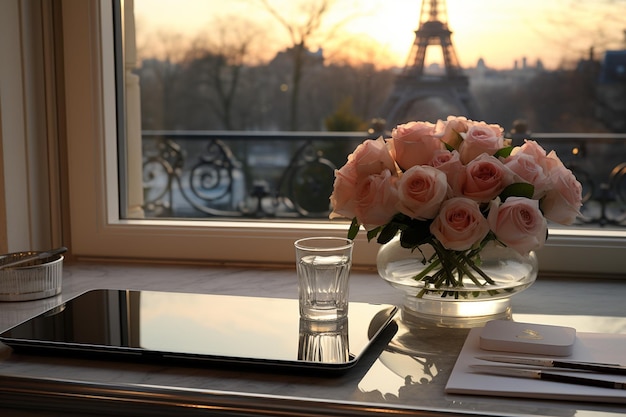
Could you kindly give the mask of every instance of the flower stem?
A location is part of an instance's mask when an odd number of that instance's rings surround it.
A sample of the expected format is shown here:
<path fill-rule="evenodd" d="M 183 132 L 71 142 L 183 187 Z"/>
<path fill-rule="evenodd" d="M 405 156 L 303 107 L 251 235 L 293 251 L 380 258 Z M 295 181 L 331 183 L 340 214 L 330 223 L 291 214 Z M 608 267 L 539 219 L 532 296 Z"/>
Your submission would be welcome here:
<path fill-rule="evenodd" d="M 427 280 L 425 279 L 429 277 L 428 275 L 431 271 L 439 266 L 441 262 L 438 258 L 436 258 L 427 265 L 425 269 L 424 269 L 418 274 L 413 277 L 413 279 L 418 281 L 423 280 Z"/>
<path fill-rule="evenodd" d="M 424 286 L 416 296 L 420 298 L 429 291 L 428 287 L 433 286 L 437 289 L 441 288 L 444 284 L 451 287 L 463 287 L 465 277 L 472 281 L 476 286 L 481 287 L 488 285 L 494 285 L 495 283 L 480 267 L 474 259 L 479 259 L 480 253 L 484 246 L 479 247 L 465 251 L 457 251 L 446 249 L 441 243 L 434 239 L 432 239 L 428 242 L 436 253 L 427 261 L 427 266 L 418 274 L 412 278 L 418 281 L 424 281 Z M 441 292 L 441 297 L 454 296 L 457 300 L 462 292 L 446 290 Z"/>

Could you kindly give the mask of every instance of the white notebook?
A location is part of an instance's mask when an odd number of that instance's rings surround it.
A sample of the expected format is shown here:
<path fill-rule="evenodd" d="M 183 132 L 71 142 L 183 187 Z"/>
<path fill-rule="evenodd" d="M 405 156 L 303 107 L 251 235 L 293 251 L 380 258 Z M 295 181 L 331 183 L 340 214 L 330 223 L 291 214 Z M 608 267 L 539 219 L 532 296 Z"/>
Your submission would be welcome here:
<path fill-rule="evenodd" d="M 476 373 L 470 366 L 477 364 L 495 364 L 476 359 L 476 356 L 482 356 L 498 354 L 498 352 L 482 350 L 479 345 L 481 328 L 474 328 L 470 332 L 454 367 L 445 389 L 446 393 L 453 394 L 464 394 L 567 400 L 618 403 L 626 403 L 626 390 L 603 388 L 540 380 L 501 376 Z M 586 361 L 622 364 L 626 363 L 626 334 L 582 333 L 578 332 L 572 355 L 566 358 L 570 360 Z M 626 383 L 626 376 L 616 375 L 593 375 L 601 378 Z M 537 357 L 537 355 L 513 354 L 517 356 Z M 501 352 L 502 355 L 511 356 L 511 353 Z M 566 359 L 561 356 L 554 359 Z M 568 371 L 559 370 L 560 374 Z"/>

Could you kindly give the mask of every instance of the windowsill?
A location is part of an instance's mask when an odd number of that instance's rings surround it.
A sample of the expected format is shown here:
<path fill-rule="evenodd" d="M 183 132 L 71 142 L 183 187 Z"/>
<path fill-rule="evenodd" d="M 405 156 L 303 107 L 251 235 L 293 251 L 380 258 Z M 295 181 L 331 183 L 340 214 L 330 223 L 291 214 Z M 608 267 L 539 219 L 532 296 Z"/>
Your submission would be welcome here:
<path fill-rule="evenodd" d="M 4 345 L 0 345 L 0 401 L 6 408 L 18 406 L 46 410 L 50 409 L 113 412 L 123 415 L 141 410 L 147 413 L 159 406 L 159 412 L 171 410 L 171 415 L 193 415 L 194 408 L 215 407 L 225 415 L 237 409 L 254 416 L 265 412 L 295 415 L 304 411 L 328 415 L 347 407 L 356 415 L 377 415 L 391 409 L 403 415 L 425 409 L 464 412 L 481 412 L 503 415 L 521 410 L 552 415 L 575 415 L 580 409 L 619 413 L 622 409 L 609 405 L 543 401 L 534 408 L 533 401 L 479 397 L 456 397 L 443 394 L 443 388 L 464 339 L 465 329 L 437 329 L 449 342 L 448 350 L 431 355 L 442 376 L 424 386 L 417 396 L 401 397 L 398 390 L 405 383 L 379 361 L 379 355 L 384 352 L 385 344 L 375 346 L 357 365 L 342 376 L 323 378 L 312 376 L 222 368 L 173 366 L 156 363 L 121 363 L 83 358 L 16 356 Z M 55 298 L 19 303 L 0 303 L 0 329 L 5 329 L 90 288 L 123 288 L 296 298 L 297 285 L 293 268 L 276 269 L 272 268 L 185 266 L 149 264 L 79 262 L 65 265 L 63 293 Z M 622 297 L 626 283 L 619 280 L 600 280 L 548 279 L 541 276 L 531 288 L 513 298 L 513 312 L 526 320 L 571 324 L 580 331 L 626 333 L 626 319 Z M 403 296 L 372 272 L 357 270 L 352 274 L 350 300 L 400 304 Z M 417 331 L 410 334 L 417 341 L 425 340 Z M 402 354 L 407 361 L 415 363 L 416 357 Z M 383 377 L 375 376 L 382 371 L 386 372 Z M 61 380 L 80 381 L 69 384 Z"/>

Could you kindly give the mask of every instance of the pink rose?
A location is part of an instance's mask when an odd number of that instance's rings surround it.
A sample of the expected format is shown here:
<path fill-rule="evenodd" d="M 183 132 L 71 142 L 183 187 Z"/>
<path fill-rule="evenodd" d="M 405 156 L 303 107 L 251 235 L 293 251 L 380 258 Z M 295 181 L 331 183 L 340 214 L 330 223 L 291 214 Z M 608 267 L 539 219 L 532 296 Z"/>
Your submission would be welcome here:
<path fill-rule="evenodd" d="M 335 176 L 333 193 L 330 197 L 330 203 L 333 210 L 329 216 L 330 219 L 342 218 L 353 219 L 356 215 L 356 173 L 354 169 L 350 170 L 345 169 L 346 166 L 339 170 L 335 170 Z"/>
<path fill-rule="evenodd" d="M 448 145 L 455 149 L 458 149 L 463 139 L 461 135 L 462 133 L 466 133 L 473 122 L 464 117 L 448 116 L 447 121 L 438 120 L 438 121 L 435 127 L 435 136 Z"/>
<path fill-rule="evenodd" d="M 357 183 L 355 195 L 355 213 L 358 220 L 364 226 L 366 230 L 371 230 L 377 227 L 388 223 L 397 212 L 396 206 L 398 201 L 398 195 L 395 183 L 398 179 L 387 170 L 381 173 L 371 175 L 362 180 Z"/>
<path fill-rule="evenodd" d="M 451 151 L 445 150 L 438 150 L 434 152 L 432 159 L 429 161 L 429 165 L 434 167 L 445 173 L 450 187 L 457 183 L 457 179 L 459 175 L 464 169 L 462 162 L 461 164 L 459 153 L 455 150 Z"/>
<path fill-rule="evenodd" d="M 469 249 L 483 240 L 490 230 L 488 223 L 486 219 L 481 212 L 478 203 L 472 200 L 461 197 L 456 197 L 445 201 L 442 205 L 440 212 L 433 222 L 430 227 L 431 232 L 443 246 L 450 250 L 463 251 Z"/>
<path fill-rule="evenodd" d="M 393 159 L 390 153 L 388 145 L 381 136 L 376 140 L 366 140 L 358 146 L 353 153 L 348 156 L 348 161 L 346 165 L 354 165 L 359 178 L 363 178 L 373 174 L 378 174 L 388 169 L 393 174 L 397 170 Z"/>
<path fill-rule="evenodd" d="M 448 194 L 448 185 L 446 175 L 441 171 L 429 166 L 413 166 L 404 173 L 397 182 L 398 196 L 399 201 L 397 207 L 400 212 L 412 218 L 423 220 L 427 219 L 431 219 L 435 217 L 442 202 Z"/>
<path fill-rule="evenodd" d="M 519 152 L 506 158 L 504 163 L 507 168 L 512 171 L 516 177 L 513 182 L 525 182 L 533 185 L 534 187 L 533 199 L 539 199 L 544 196 L 551 184 L 549 177 L 540 163 L 533 155 L 526 153 Z"/>
<path fill-rule="evenodd" d="M 504 203 L 500 205 L 495 201 L 490 204 L 490 210 L 487 219 L 491 229 L 494 233 L 499 241 L 523 255 L 532 250 L 537 250 L 543 247 L 547 236 L 547 222 L 540 210 L 538 201 L 521 197 L 509 197 Z"/>
<path fill-rule="evenodd" d="M 551 187 L 541 201 L 541 207 L 547 219 L 561 224 L 568 225 L 573 223 L 580 214 L 579 210 L 582 204 L 582 186 L 576 179 L 572 172 L 568 169 L 559 161 L 559 164 L 549 173 L 550 177 Z"/>
<path fill-rule="evenodd" d="M 398 126 L 392 130 L 392 138 L 388 140 L 392 146 L 392 154 L 395 160 L 404 171 L 414 166 L 421 165 L 426 165 L 429 161 L 433 152 L 436 150 L 445 148 L 444 144 L 434 136 L 434 124 L 427 122 L 409 122 L 409 123 Z"/>
<path fill-rule="evenodd" d="M 580 214 L 579 210 L 582 205 L 582 187 L 571 171 L 567 169 L 554 151 L 546 155 L 546 151 L 536 141 L 526 140 L 522 146 L 514 148 L 509 158 L 516 157 L 526 158 L 530 156 L 542 169 L 545 176 L 539 174 L 533 182 L 536 188 L 534 198 L 541 198 L 541 207 L 547 219 L 565 225 L 572 224 Z M 528 180 L 529 176 L 523 179 Z M 538 187 L 540 192 L 536 191 Z"/>
<path fill-rule="evenodd" d="M 553 151 L 550 152 L 551 156 L 547 155 L 545 149 L 535 141 L 529 140 L 525 140 L 525 142 L 522 146 L 516 147 L 511 151 L 511 156 L 515 156 L 521 153 L 532 157 L 542 168 L 544 172 L 548 176 L 548 172 L 557 166 L 560 162 Z"/>
<path fill-rule="evenodd" d="M 373 174 L 378 174 L 386 170 L 396 174 L 397 169 L 389 151 L 386 142 L 381 138 L 375 140 L 367 140 L 357 146 L 354 152 L 348 156 L 348 161 L 343 167 L 335 171 L 335 177 L 333 193 L 330 198 L 331 205 L 333 209 L 329 217 L 332 219 L 344 217 L 350 219 L 354 218 L 356 214 L 355 209 L 356 204 L 355 199 L 357 183 L 363 180 Z"/>
<path fill-rule="evenodd" d="M 463 164 L 467 164 L 482 153 L 486 153 L 490 155 L 494 154 L 500 149 L 504 147 L 503 129 L 498 125 L 489 125 L 483 122 L 471 125 L 464 137 L 464 139 L 459 148 L 460 157 Z"/>
<path fill-rule="evenodd" d="M 523 146 L 517 146 L 511 151 L 511 155 L 514 155 L 518 153 L 524 153 L 534 157 L 532 158 L 543 163 L 543 161 L 546 157 L 546 152 L 544 148 L 539 145 L 536 141 L 525 139 Z"/>
<path fill-rule="evenodd" d="M 488 202 L 496 197 L 503 191 L 505 187 L 513 183 L 513 173 L 508 170 L 501 161 L 494 157 L 486 154 L 482 154 L 477 158 L 471 161 L 460 175 L 454 190 L 456 195 L 461 195 L 483 203 Z"/>

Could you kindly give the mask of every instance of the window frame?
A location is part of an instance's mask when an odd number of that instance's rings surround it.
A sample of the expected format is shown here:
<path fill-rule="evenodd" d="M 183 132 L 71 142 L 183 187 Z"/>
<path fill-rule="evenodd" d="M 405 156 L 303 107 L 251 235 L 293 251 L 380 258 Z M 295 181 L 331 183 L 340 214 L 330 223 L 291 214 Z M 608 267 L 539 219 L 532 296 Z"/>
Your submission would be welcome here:
<path fill-rule="evenodd" d="M 112 10 L 108 0 L 62 0 L 64 64 L 64 84 L 69 194 L 69 219 L 71 231 L 71 251 L 79 259 L 136 259 L 152 261 L 225 263 L 255 265 L 278 264 L 293 265 L 293 241 L 304 236 L 345 236 L 349 225 L 343 222 L 235 221 L 205 220 L 148 220 L 120 219 L 117 156 L 115 74 L 105 68 L 114 68 Z M 547 246 L 538 252 L 541 274 L 592 275 L 604 274 L 624 277 L 626 232 L 606 230 L 581 231 L 551 228 Z M 355 246 L 354 263 L 358 266 L 374 268 L 379 244 L 367 242 L 365 233 L 360 233 Z"/>

